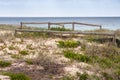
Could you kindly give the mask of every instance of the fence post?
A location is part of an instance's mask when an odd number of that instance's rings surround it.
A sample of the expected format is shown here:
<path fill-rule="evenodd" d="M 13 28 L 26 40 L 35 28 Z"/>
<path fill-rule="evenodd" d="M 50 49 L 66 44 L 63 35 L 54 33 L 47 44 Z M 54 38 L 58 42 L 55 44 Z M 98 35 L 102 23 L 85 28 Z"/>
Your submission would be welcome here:
<path fill-rule="evenodd" d="M 50 22 L 48 22 L 48 28 L 50 31 Z"/>
<path fill-rule="evenodd" d="M 116 35 L 114 33 L 113 38 L 113 43 L 116 47 L 117 44 L 116 43 Z"/>
<path fill-rule="evenodd" d="M 21 21 L 20 25 L 20 29 L 22 29 L 23 25 Z"/>
<path fill-rule="evenodd" d="M 72 29 L 74 32 L 74 25 L 75 23 L 73 21 L 72 25 Z"/>
<path fill-rule="evenodd" d="M 102 30 L 102 26 L 100 24 L 100 30 Z"/>

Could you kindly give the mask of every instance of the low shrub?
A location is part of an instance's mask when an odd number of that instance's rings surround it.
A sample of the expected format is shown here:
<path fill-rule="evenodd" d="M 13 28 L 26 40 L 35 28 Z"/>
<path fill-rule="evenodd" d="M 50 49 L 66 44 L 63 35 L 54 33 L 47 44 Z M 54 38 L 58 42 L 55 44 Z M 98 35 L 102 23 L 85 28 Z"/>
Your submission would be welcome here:
<path fill-rule="evenodd" d="M 10 47 L 9 45 L 9 50 L 14 50 L 15 48 L 12 44 Z"/>
<path fill-rule="evenodd" d="M 29 54 L 27 50 L 23 50 L 19 52 L 21 55 L 28 55 Z"/>
<path fill-rule="evenodd" d="M 80 80 L 88 80 L 88 76 L 90 76 L 86 73 L 82 73 L 84 74 L 77 73 L 77 75 L 79 79 Z"/>
<path fill-rule="evenodd" d="M 68 58 L 82 62 L 90 62 L 91 60 L 88 56 L 76 53 L 75 53 L 72 51 L 64 51 L 64 56 Z"/>
<path fill-rule="evenodd" d="M 32 59 L 28 59 L 25 61 L 27 64 L 31 64 L 29 65 L 33 64 L 33 60 Z"/>
<path fill-rule="evenodd" d="M 117 47 L 113 46 L 99 46 L 95 44 L 87 46 L 86 45 L 86 50 L 85 48 L 86 54 L 90 55 L 94 55 L 104 57 L 108 57 L 112 59 L 114 59 L 114 57 L 119 55 L 120 53 L 120 51 Z"/>
<path fill-rule="evenodd" d="M 61 31 L 70 31 L 70 29 L 68 29 L 61 27 L 51 27 L 50 30 Z"/>
<path fill-rule="evenodd" d="M 0 59 L 0 67 L 7 67 L 11 65 L 11 63 L 6 61 L 1 61 Z"/>
<path fill-rule="evenodd" d="M 11 54 L 11 58 L 20 59 L 22 58 L 22 56 L 17 54 L 13 54 L 12 56 Z"/>
<path fill-rule="evenodd" d="M 31 80 L 31 78 L 30 78 L 24 74 L 22 73 L 14 73 L 8 72 L 10 73 L 2 73 L 5 75 L 10 76 L 10 80 Z"/>
<path fill-rule="evenodd" d="M 65 41 L 58 41 L 58 44 L 57 45 L 62 48 L 74 48 L 79 46 L 80 44 L 80 42 L 78 41 L 71 40 L 67 40 Z"/>
<path fill-rule="evenodd" d="M 46 33 L 34 32 L 29 32 L 31 33 L 26 32 L 22 32 L 20 35 L 19 33 L 15 36 L 19 38 L 24 38 L 22 37 L 27 38 L 40 38 L 40 37 L 44 38 L 48 38 L 50 36 Z"/>
<path fill-rule="evenodd" d="M 106 80 L 113 80 L 113 79 L 108 73 L 104 72 L 103 71 L 102 75 L 105 79 Z"/>
<path fill-rule="evenodd" d="M 74 80 L 74 78 L 72 76 L 68 75 L 67 76 L 63 76 L 61 80 Z"/>

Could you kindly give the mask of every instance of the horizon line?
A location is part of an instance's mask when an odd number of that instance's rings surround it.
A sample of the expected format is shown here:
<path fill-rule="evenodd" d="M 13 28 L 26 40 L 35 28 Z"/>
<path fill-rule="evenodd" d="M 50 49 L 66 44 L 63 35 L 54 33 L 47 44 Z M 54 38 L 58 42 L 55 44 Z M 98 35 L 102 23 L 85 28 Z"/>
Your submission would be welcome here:
<path fill-rule="evenodd" d="M 0 16 L 1 17 L 72 17 L 70 18 L 79 17 L 120 17 L 120 16 Z"/>

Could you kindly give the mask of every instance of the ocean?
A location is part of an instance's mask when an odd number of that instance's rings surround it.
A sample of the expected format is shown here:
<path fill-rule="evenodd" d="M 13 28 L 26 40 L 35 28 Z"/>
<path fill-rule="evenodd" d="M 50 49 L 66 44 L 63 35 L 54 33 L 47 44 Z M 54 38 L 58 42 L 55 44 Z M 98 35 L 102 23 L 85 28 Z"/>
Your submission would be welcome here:
<path fill-rule="evenodd" d="M 16 25 L 20 25 L 20 22 L 78 22 L 87 23 L 94 24 L 103 25 L 101 26 L 105 29 L 115 30 L 120 29 L 120 17 L 0 17 L 0 24 L 9 24 Z M 75 29 L 78 30 L 85 30 L 98 29 L 95 27 L 85 26 L 81 25 L 74 25 L 76 26 Z M 31 25 L 34 26 L 39 27 L 43 27 L 43 28 L 47 26 L 48 25 Z M 65 25 L 66 28 L 68 28 L 72 25 Z"/>

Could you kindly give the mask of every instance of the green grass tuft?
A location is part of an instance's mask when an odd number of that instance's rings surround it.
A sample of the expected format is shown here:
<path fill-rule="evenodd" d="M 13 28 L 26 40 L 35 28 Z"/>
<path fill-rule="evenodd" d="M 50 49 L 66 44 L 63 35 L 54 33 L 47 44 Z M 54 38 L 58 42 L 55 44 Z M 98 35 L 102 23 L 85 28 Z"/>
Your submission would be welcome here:
<path fill-rule="evenodd" d="M 33 62 L 32 59 L 27 59 L 25 62 L 30 65 L 34 63 Z"/>
<path fill-rule="evenodd" d="M 9 72 L 11 73 L 3 73 L 3 75 L 5 75 L 10 76 L 10 80 L 31 80 L 29 77 L 22 73 L 13 73 Z"/>
<path fill-rule="evenodd" d="M 11 63 L 6 61 L 0 61 L 0 67 L 7 67 L 11 65 Z"/>
<path fill-rule="evenodd" d="M 17 59 L 21 59 L 22 57 L 22 56 L 17 54 L 13 54 L 12 56 L 11 54 L 11 58 Z"/>
<path fill-rule="evenodd" d="M 72 51 L 64 51 L 64 56 L 68 58 L 82 62 L 90 62 L 91 60 L 88 56 L 76 53 L 75 53 Z"/>
<path fill-rule="evenodd" d="M 9 50 L 14 50 L 15 48 L 12 44 L 10 47 L 9 45 Z"/>
<path fill-rule="evenodd" d="M 61 27 L 51 27 L 50 30 L 61 31 L 70 31 L 70 29 L 68 29 Z"/>
<path fill-rule="evenodd" d="M 80 42 L 78 41 L 71 40 L 68 40 L 64 41 L 58 41 L 58 46 L 62 48 L 74 48 L 79 46 L 80 44 Z"/>
<path fill-rule="evenodd" d="M 21 55 L 28 55 L 30 53 L 26 50 L 23 50 L 19 52 Z"/>

